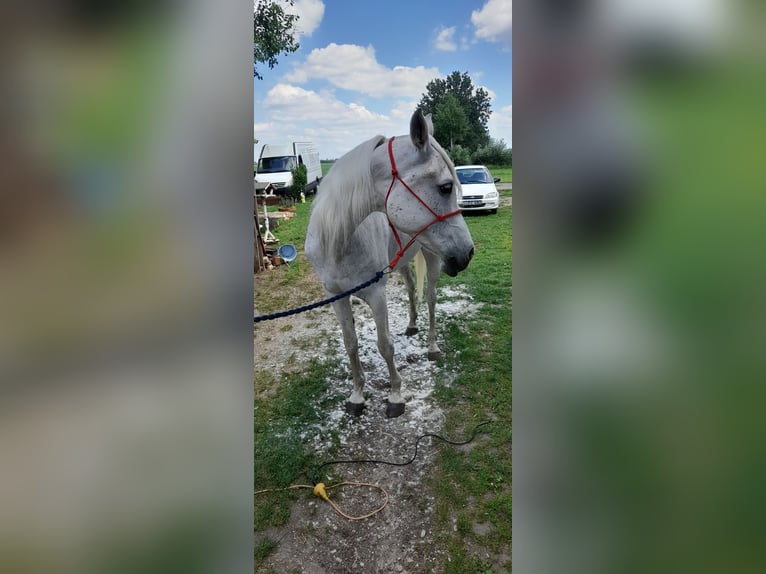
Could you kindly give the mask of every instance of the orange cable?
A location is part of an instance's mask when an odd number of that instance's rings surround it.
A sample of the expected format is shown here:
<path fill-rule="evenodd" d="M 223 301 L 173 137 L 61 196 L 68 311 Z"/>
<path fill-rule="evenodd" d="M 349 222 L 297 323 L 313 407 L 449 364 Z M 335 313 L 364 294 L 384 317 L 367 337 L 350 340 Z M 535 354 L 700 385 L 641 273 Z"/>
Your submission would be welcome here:
<path fill-rule="evenodd" d="M 305 488 L 312 489 L 315 495 L 327 501 L 338 514 L 349 520 L 355 521 L 369 518 L 383 510 L 388 503 L 389 499 L 389 495 L 385 489 L 377 485 L 369 483 L 349 482 L 342 482 L 326 487 L 321 483 L 315 486 L 305 485 L 292 485 L 284 488 L 274 489 L 266 489 L 255 491 L 255 495 L 271 492 L 275 492 L 294 489 Z M 377 489 L 383 493 L 385 499 L 382 505 L 374 510 L 362 516 L 351 516 L 342 511 L 335 502 L 327 496 L 326 491 L 341 486 L 365 486 Z"/>

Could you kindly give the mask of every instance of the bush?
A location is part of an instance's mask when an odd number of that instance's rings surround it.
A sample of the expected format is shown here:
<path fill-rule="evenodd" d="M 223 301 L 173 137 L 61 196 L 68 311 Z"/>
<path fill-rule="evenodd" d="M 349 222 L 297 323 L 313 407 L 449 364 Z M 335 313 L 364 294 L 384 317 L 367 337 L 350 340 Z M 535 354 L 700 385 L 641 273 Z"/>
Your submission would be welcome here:
<path fill-rule="evenodd" d="M 455 144 L 450 155 L 452 160 L 455 165 L 467 165 L 471 163 L 471 155 L 469 150 L 465 147 L 461 145 Z"/>
<path fill-rule="evenodd" d="M 290 196 L 295 199 L 299 199 L 307 184 L 307 169 L 304 164 L 300 164 L 291 171 L 292 175 L 292 184 L 290 188 Z"/>
<path fill-rule="evenodd" d="M 473 163 L 486 165 L 507 166 L 512 166 L 512 149 L 507 147 L 503 139 L 491 139 L 489 143 L 478 148 L 472 155 Z"/>

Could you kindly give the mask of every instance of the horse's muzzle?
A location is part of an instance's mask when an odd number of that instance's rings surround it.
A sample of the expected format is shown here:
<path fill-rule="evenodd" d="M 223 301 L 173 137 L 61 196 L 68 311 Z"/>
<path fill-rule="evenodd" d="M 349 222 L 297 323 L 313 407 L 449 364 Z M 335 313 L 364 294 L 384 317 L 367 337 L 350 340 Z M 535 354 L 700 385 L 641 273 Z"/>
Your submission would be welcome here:
<path fill-rule="evenodd" d="M 468 265 L 474 254 L 474 247 L 471 247 L 467 254 L 464 256 L 459 258 L 455 257 L 450 257 L 444 260 L 442 265 L 442 269 L 448 276 L 455 277 L 461 271 L 463 271 Z"/>

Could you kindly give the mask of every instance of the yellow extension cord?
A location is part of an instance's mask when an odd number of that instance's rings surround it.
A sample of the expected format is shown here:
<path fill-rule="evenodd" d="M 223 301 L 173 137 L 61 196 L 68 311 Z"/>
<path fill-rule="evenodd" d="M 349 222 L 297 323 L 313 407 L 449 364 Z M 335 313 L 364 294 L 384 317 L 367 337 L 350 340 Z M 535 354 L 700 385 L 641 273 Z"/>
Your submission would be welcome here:
<path fill-rule="evenodd" d="M 347 482 L 342 482 L 326 487 L 324 483 L 319 483 L 315 486 L 307 485 L 292 485 L 285 488 L 277 489 L 267 489 L 256 491 L 255 495 L 272 492 L 303 488 L 312 489 L 314 495 L 328 502 L 336 512 L 345 518 L 352 521 L 365 519 L 371 517 L 381 511 L 388 503 L 389 497 L 387 491 L 380 486 L 369 483 Z M 351 516 L 343 512 L 337 505 L 327 494 L 327 490 L 343 486 L 364 486 L 377 489 L 383 493 L 385 499 L 382 505 L 369 513 L 361 516 Z"/>

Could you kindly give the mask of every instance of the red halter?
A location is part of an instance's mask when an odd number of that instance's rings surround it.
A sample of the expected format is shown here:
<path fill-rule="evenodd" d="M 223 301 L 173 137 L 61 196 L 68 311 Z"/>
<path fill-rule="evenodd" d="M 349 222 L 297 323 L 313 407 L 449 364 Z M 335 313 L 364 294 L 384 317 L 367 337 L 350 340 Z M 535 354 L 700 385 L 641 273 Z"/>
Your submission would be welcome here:
<path fill-rule="evenodd" d="M 461 213 L 460 208 L 454 211 L 446 214 L 438 214 L 413 190 L 406 183 L 400 176 L 397 170 L 392 148 L 394 137 L 391 137 L 388 142 L 388 150 L 392 171 L 392 179 L 385 200 L 385 211 L 388 223 L 392 231 L 397 244 L 399 248 L 396 255 L 389 264 L 389 268 L 393 271 L 406 250 L 410 248 L 418 236 L 435 223 L 440 222 Z M 423 227 L 413 235 L 408 243 L 403 247 L 398 233 L 389 218 L 387 205 L 390 194 L 397 179 L 403 186 L 424 206 L 432 213 L 435 218 Z"/>

